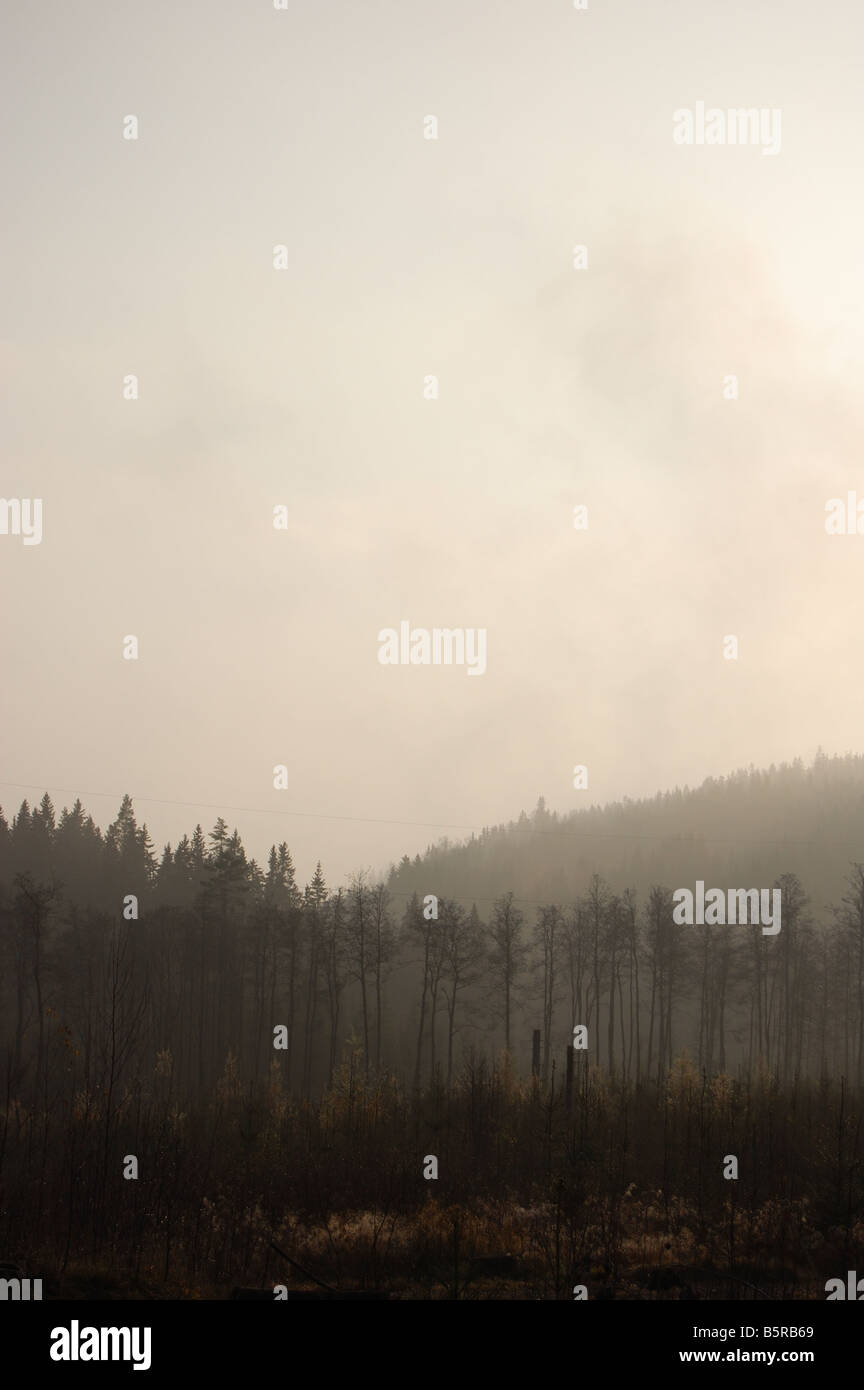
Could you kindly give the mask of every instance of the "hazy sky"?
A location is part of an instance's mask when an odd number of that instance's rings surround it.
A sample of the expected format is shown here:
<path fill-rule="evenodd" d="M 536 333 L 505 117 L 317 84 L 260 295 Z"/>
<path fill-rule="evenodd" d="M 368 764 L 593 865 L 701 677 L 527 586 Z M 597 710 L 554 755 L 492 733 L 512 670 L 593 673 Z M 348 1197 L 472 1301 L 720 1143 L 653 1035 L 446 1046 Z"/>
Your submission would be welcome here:
<path fill-rule="evenodd" d="M 568 0 L 323 1 L 211 0 L 42 6 L 6 2 L 3 26 L 3 455 L 0 496 L 43 499 L 43 543 L 0 534 L 2 697 L 0 800 L 8 813 L 48 787 L 59 807 L 77 792 L 104 826 L 127 789 L 158 846 L 224 811 L 256 858 L 284 837 L 305 880 L 319 857 L 333 887 L 359 865 L 380 866 L 445 834 L 514 817 L 542 794 L 559 811 L 815 752 L 861 751 L 863 536 L 826 536 L 825 501 L 864 488 L 862 453 L 862 9 L 858 1 L 592 0 L 582 13 Z M 379 665 L 378 631 L 406 619 L 414 626 L 487 629 L 487 673 L 474 679 L 461 667 Z M 675 145 L 672 112 L 697 105 L 780 109 L 782 149 Z M 589 791 L 573 790 L 573 764 L 589 766 Z M 288 766 L 289 789 L 273 790 L 273 765 Z M 123 400 L 123 378 L 138 375 L 140 399 Z M 588 531 L 573 530 L 574 505 L 588 506 Z M 739 637 L 739 660 L 723 660 L 725 635 Z M 139 660 L 123 660 L 125 635 L 138 636 Z M 588 246 L 588 269 L 573 269 L 573 245 Z M 288 269 L 273 269 L 274 245 L 288 246 Z M 275 505 L 288 506 L 288 530 L 273 529 Z M 426 375 L 439 377 L 439 399 L 423 399 Z M 739 400 L 722 396 L 728 374 L 739 377 Z M 128 114 L 139 119 L 138 141 L 122 138 Z M 423 139 L 425 116 L 438 118 L 438 140 Z"/>

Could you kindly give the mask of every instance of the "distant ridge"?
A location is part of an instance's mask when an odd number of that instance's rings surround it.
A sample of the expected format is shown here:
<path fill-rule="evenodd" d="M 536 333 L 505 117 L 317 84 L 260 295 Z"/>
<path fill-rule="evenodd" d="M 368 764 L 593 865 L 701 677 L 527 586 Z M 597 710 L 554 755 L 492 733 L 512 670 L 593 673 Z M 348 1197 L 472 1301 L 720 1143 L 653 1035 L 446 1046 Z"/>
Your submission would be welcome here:
<path fill-rule="evenodd" d="M 747 768 L 719 778 L 709 777 L 699 787 L 660 792 L 650 798 L 620 801 L 563 814 L 548 811 L 542 796 L 531 815 L 523 812 L 516 821 L 490 828 L 458 844 L 442 839 L 421 857 L 405 858 L 391 870 L 388 886 L 397 895 L 436 893 L 480 905 L 510 890 L 526 905 L 573 900 L 585 891 L 592 872 L 600 872 L 618 891 L 629 886 L 642 893 L 655 883 L 673 887 L 702 878 L 722 885 L 768 884 L 785 872 L 795 872 L 801 879 L 817 919 L 822 907 L 837 899 L 850 863 L 864 859 L 864 754 L 827 755 L 819 752 L 809 766 L 800 759 L 762 769 Z"/>

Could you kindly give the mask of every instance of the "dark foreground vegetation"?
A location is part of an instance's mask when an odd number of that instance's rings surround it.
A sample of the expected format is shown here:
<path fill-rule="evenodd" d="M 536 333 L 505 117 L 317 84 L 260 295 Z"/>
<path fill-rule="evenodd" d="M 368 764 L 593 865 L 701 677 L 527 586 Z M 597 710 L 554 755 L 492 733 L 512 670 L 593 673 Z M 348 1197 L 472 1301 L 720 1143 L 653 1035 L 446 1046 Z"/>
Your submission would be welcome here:
<path fill-rule="evenodd" d="M 188 1108 L 174 1092 L 170 1060 L 163 1055 L 151 1075 L 125 1087 L 110 1110 L 106 1096 L 79 1093 L 49 1114 L 12 1105 L 4 1137 L 2 1247 L 52 1281 L 48 1291 L 66 1298 L 218 1298 L 234 1285 L 316 1287 L 273 1252 L 274 1243 L 308 1274 L 335 1289 L 390 1289 L 402 1298 L 573 1298 L 573 1285 L 584 1284 L 591 1298 L 824 1298 L 826 1281 L 864 1267 L 864 1185 L 860 1106 L 840 1084 L 817 1083 L 784 1090 L 768 1077 L 750 1084 L 699 1075 L 684 1058 L 674 1064 L 664 1087 L 636 1090 L 598 1074 L 575 1076 L 568 1110 L 566 1093 L 469 1060 L 449 1095 L 439 1088 L 409 1099 L 389 1077 L 366 1082 L 359 1047 L 348 1052 L 327 1095 L 315 1102 L 287 1099 L 274 1061 L 266 1088 L 243 1088 L 231 1061 L 208 1100 Z M 475 1257 L 507 1254 L 516 1258 L 511 1277 L 487 1277 Z M 139 1179 L 123 1180 L 123 1157 L 139 1156 Z M 723 1180 L 724 1158 L 739 1155 L 740 1178 Z M 428 1155 L 438 1157 L 438 1180 L 422 1177 Z"/>

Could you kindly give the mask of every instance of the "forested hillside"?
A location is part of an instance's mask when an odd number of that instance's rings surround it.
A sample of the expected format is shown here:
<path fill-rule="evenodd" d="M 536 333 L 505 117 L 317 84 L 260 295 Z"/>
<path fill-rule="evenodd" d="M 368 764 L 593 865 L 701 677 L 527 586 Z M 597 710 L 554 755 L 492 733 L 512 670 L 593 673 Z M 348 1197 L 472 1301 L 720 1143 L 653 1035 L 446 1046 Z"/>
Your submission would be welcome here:
<path fill-rule="evenodd" d="M 655 883 L 690 884 L 697 878 L 721 885 L 771 882 L 785 872 L 795 872 L 804 884 L 817 914 L 836 898 L 838 885 L 855 859 L 864 857 L 864 756 L 829 757 L 820 755 L 807 767 L 800 760 L 763 770 L 743 770 L 722 778 L 709 778 L 697 788 L 660 792 L 652 798 L 592 807 L 563 816 L 547 810 L 541 798 L 535 810 L 504 826 L 490 828 L 459 845 L 445 841 L 413 860 L 403 859 L 389 883 L 393 891 L 426 893 L 435 881 L 443 892 L 467 902 L 495 899 L 504 885 L 518 897 L 537 903 L 571 901 L 586 890 L 591 875 L 597 871 L 618 887 L 631 886 L 642 894 Z"/>

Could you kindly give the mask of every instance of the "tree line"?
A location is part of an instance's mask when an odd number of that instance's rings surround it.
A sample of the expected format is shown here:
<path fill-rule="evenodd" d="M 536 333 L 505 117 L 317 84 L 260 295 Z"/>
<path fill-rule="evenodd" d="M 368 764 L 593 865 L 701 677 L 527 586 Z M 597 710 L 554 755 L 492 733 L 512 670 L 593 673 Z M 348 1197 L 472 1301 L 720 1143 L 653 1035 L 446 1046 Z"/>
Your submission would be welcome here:
<path fill-rule="evenodd" d="M 209 1093 L 230 1059 L 243 1085 L 264 1085 L 275 1062 L 290 1095 L 312 1097 L 327 1091 L 346 1048 L 356 1048 L 365 1076 L 387 1074 L 414 1091 L 432 1084 L 450 1089 L 465 1056 L 505 1054 L 517 1075 L 531 1068 L 531 1034 L 540 1030 L 539 1082 L 559 1086 L 575 1025 L 585 1026 L 588 1044 L 577 1065 L 598 1067 L 620 1083 L 661 1085 L 681 1051 L 706 1075 L 771 1073 L 782 1083 L 842 1076 L 852 1085 L 864 1085 L 864 865 L 853 863 L 832 907 L 817 917 L 796 874 L 781 874 L 782 930 L 771 938 L 748 926 L 679 926 L 673 920 L 672 887 L 653 885 L 641 899 L 632 887 L 617 891 L 596 871 L 572 903 L 524 902 L 508 891 L 483 904 L 437 894 L 434 882 L 400 897 L 398 869 L 380 879 L 359 871 L 341 888 L 327 887 L 321 864 L 301 889 L 287 844 L 273 846 L 262 869 L 221 817 L 207 836 L 200 827 L 157 855 L 127 796 L 104 834 L 78 801 L 58 816 L 47 793 L 33 810 L 25 801 L 9 823 L 0 812 L 0 944 L 7 1097 L 43 1103 L 52 1088 L 71 1086 L 120 1106 L 129 1080 L 169 1054 L 175 1087 L 184 1097 Z"/>

